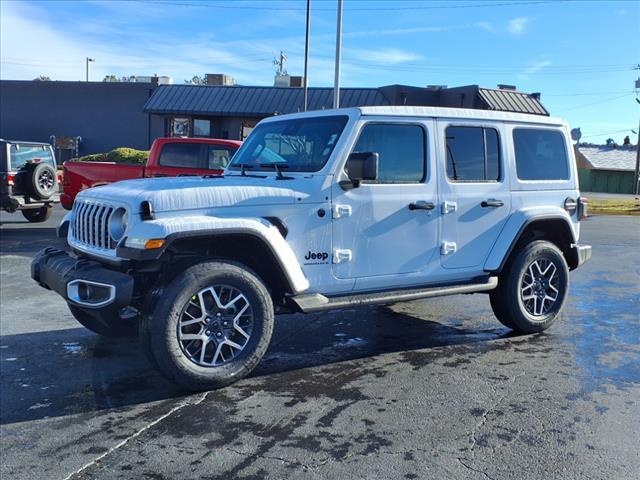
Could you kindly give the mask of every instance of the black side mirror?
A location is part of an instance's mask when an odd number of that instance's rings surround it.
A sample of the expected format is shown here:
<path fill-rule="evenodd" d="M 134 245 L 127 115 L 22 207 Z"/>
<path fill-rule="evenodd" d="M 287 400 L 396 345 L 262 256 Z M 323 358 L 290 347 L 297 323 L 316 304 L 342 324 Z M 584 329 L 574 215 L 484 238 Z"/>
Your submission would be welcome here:
<path fill-rule="evenodd" d="M 348 157 L 346 165 L 346 171 L 354 187 L 358 187 L 361 180 L 376 180 L 378 176 L 378 170 L 379 154 L 376 152 L 353 152 Z"/>

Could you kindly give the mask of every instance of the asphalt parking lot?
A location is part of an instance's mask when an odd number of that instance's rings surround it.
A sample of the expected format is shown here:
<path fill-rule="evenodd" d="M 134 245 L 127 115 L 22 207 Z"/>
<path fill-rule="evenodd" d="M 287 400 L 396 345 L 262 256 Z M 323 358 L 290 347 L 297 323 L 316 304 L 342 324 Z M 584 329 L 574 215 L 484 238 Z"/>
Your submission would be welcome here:
<path fill-rule="evenodd" d="M 0 215 L 1 323 L 0 359 L 1 377 L 0 396 L 1 478 L 22 479 L 107 478 L 240 478 L 561 479 L 638 479 L 640 472 L 640 217 L 594 217 L 583 223 L 582 242 L 594 245 L 594 258 L 571 276 L 571 295 L 562 319 L 543 335 L 515 336 L 493 318 L 486 295 L 460 296 L 398 305 L 388 308 L 367 308 L 306 316 L 279 316 L 271 348 L 253 376 L 220 391 L 186 396 L 156 375 L 135 342 L 109 342 L 78 326 L 57 294 L 40 289 L 29 278 L 29 262 L 36 250 L 56 242 L 54 229 L 62 214 L 61 209 L 45 225 L 27 224 L 20 215 Z"/>

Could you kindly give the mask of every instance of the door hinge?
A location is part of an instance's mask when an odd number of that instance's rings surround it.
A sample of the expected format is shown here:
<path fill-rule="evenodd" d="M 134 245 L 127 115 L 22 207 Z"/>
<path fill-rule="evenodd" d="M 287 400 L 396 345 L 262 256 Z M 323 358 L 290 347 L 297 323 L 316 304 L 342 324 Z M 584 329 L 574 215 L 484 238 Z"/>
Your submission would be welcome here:
<path fill-rule="evenodd" d="M 457 244 L 454 242 L 446 242 L 446 241 L 441 243 L 441 255 L 446 255 L 457 252 Z"/>
<path fill-rule="evenodd" d="M 445 214 L 449 213 L 454 212 L 457 210 L 457 204 L 458 203 L 454 202 L 445 201 L 442 205 L 442 213 Z"/>
<path fill-rule="evenodd" d="M 352 254 L 351 250 L 347 249 L 335 249 L 333 253 L 333 263 L 336 264 L 352 261 Z"/>
<path fill-rule="evenodd" d="M 338 219 L 342 217 L 346 217 L 351 216 L 352 212 L 352 208 L 351 205 L 350 205 L 339 204 L 334 206 L 333 213 L 333 217 L 334 219 Z"/>

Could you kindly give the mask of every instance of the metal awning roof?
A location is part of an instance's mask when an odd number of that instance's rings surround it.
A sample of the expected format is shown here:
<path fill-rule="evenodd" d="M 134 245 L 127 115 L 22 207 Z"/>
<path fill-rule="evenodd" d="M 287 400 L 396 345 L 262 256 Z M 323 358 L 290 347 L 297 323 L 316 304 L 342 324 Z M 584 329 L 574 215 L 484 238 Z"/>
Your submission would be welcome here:
<path fill-rule="evenodd" d="M 478 96 L 481 101 L 485 103 L 487 109 L 492 110 L 543 115 L 549 115 L 549 113 L 540 102 L 539 98 L 529 94 L 512 90 L 500 89 L 498 90 L 494 89 L 478 88 Z"/>
<path fill-rule="evenodd" d="M 299 88 L 187 85 L 163 85 L 158 88 L 145 104 L 144 111 L 148 113 L 159 114 L 208 115 L 259 117 L 298 112 L 303 110 L 303 89 Z M 345 88 L 340 91 L 340 107 L 370 106 L 389 105 L 389 101 L 377 88 Z M 333 95 L 333 88 L 308 88 L 308 110 L 332 109 Z"/>

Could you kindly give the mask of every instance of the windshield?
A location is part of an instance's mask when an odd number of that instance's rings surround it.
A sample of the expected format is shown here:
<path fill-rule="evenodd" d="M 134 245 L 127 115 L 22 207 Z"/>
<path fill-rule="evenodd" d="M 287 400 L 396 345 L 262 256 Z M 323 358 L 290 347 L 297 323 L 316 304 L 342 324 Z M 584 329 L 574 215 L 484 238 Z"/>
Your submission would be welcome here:
<path fill-rule="evenodd" d="M 43 163 L 49 163 L 52 167 L 56 167 L 50 148 L 45 145 L 29 145 L 11 144 L 10 149 L 10 155 L 11 171 L 16 171 L 22 168 L 27 162 L 40 160 Z"/>
<path fill-rule="evenodd" d="M 325 164 L 329 158 L 348 120 L 346 115 L 284 120 L 258 125 L 232 160 L 230 168 L 238 170 L 241 165 L 258 170 L 263 169 L 286 168 L 288 172 L 314 172 L 320 170 Z"/>

